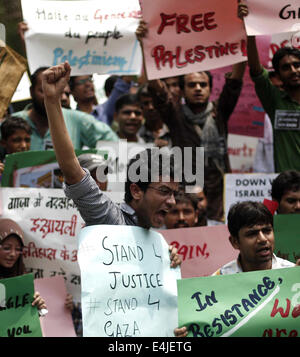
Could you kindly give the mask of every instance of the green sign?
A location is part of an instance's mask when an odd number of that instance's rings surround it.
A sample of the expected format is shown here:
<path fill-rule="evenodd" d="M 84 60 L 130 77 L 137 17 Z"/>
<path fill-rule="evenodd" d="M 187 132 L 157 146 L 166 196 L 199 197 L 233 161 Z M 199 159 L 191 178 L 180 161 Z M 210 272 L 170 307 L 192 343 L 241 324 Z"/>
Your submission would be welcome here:
<path fill-rule="evenodd" d="M 292 262 L 296 262 L 300 257 L 300 214 L 279 214 L 274 216 L 274 222 L 275 244 L 275 254 L 283 258 Z"/>
<path fill-rule="evenodd" d="M 178 280 L 178 303 L 179 327 L 186 326 L 189 332 L 188 337 L 293 337 L 300 336 L 300 266 L 282 269 L 267 270 L 219 276 L 203 277 Z"/>
<path fill-rule="evenodd" d="M 37 307 L 31 305 L 33 300 L 34 291 L 33 274 L 26 274 L 24 275 L 7 279 L 0 279 L 0 337 L 42 337 L 42 334 Z"/>
<path fill-rule="evenodd" d="M 20 152 L 6 155 L 5 162 L 5 166 L 4 171 L 2 175 L 1 184 L 2 187 L 13 187 L 13 177 L 14 171 L 28 167 L 39 166 L 57 162 L 56 157 L 54 150 L 47 150 L 43 151 L 32 151 Z M 103 151 L 96 149 L 90 149 L 86 150 L 75 150 L 77 156 L 83 153 L 95 153 L 100 154 L 105 156 L 107 151 Z"/>

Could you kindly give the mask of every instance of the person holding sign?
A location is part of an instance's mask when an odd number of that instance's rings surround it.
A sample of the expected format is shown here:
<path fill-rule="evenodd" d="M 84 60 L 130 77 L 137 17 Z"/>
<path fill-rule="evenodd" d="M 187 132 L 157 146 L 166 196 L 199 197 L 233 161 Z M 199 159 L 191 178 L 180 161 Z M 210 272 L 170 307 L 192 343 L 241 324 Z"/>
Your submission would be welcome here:
<path fill-rule="evenodd" d="M 272 200 L 278 202 L 277 214 L 288 214 L 293 213 L 300 214 L 300 172 L 294 170 L 290 170 L 281 173 L 276 177 L 272 183 L 272 190 L 271 192 Z"/>
<path fill-rule="evenodd" d="M 14 221 L 10 219 L 0 219 L 0 282 L 2 278 L 3 279 L 14 277 L 25 274 L 25 268 L 22 257 L 22 252 L 24 245 L 24 234 L 22 230 L 18 224 Z M 35 292 L 33 298 L 32 306 L 36 306 L 38 309 L 41 316 L 47 312 L 47 307 L 44 300 L 40 295 L 39 292 Z"/>
<path fill-rule="evenodd" d="M 49 125 L 57 160 L 65 178 L 65 189 L 66 195 L 74 200 L 87 226 L 100 224 L 117 225 L 128 225 L 139 226 L 146 229 L 153 227 L 159 227 L 163 225 L 165 215 L 175 202 L 174 195 L 178 189 L 178 182 L 174 181 L 170 166 L 168 171 L 169 177 L 165 178 L 162 171 L 156 172 L 158 181 L 141 181 L 140 177 L 134 182 L 130 180 L 134 165 L 139 163 L 141 169 L 148 166 L 154 158 L 151 150 L 143 152 L 129 163 L 127 173 L 127 180 L 125 184 L 125 202 L 120 206 L 114 203 L 105 195 L 101 191 L 87 170 L 81 168 L 77 158 L 63 118 L 60 100 L 61 92 L 69 80 L 71 69 L 69 62 L 47 69 L 42 75 L 42 84 L 44 95 L 45 106 L 49 120 Z M 176 248 L 170 246 L 171 256 L 171 268 L 181 263 Z M 152 179 L 152 173 L 149 169 L 148 174 Z M 163 165 L 158 165 L 161 170 Z"/>
<path fill-rule="evenodd" d="M 254 81 L 256 93 L 264 108 L 271 120 L 274 132 L 274 151 L 275 171 L 280 172 L 288 170 L 300 170 L 300 160 L 297 160 L 300 153 L 300 137 L 299 133 L 300 127 L 300 50 L 292 47 L 284 47 L 279 49 L 274 55 L 272 60 L 273 68 L 279 78 L 283 84 L 283 91 L 277 88 L 269 80 L 268 72 L 261 64 L 256 44 L 255 36 L 248 36 L 247 41 L 248 62 L 252 79 Z M 238 15 L 241 19 L 248 15 L 248 8 L 246 3 L 240 2 L 238 9 Z"/>
<path fill-rule="evenodd" d="M 244 201 L 246 202 L 239 202 L 231 206 L 228 216 L 228 228 L 230 235 L 229 240 L 234 249 L 239 250 L 239 255 L 237 259 L 226 264 L 215 272 L 213 275 L 221 275 L 263 270 L 286 268 L 296 266 L 291 262 L 275 256 L 274 251 L 275 241 L 273 227 L 273 216 L 269 210 L 261 202 Z M 175 336 L 180 337 L 184 337 L 188 334 L 187 327 L 174 329 Z M 295 265 L 300 266 L 300 258 Z"/>
<path fill-rule="evenodd" d="M 233 65 L 231 73 L 226 75 L 225 84 L 218 100 L 213 102 L 209 101 L 211 93 L 213 81 L 212 74 L 208 71 L 191 73 L 181 76 L 179 83 L 186 104 L 181 104 L 175 101 L 173 96 L 169 91 L 163 80 L 151 80 L 149 83 L 149 90 L 152 96 L 155 108 L 159 111 L 162 119 L 169 128 L 172 145 L 181 148 L 192 147 L 194 151 L 197 147 L 204 146 L 205 158 L 204 168 L 205 172 L 204 179 L 207 192 L 208 208 L 208 218 L 213 220 L 222 221 L 223 217 L 223 176 L 225 172 L 230 172 L 230 167 L 227 152 L 227 123 L 235 107 L 242 89 L 242 81 L 247 62 L 242 62 Z M 143 39 L 147 34 L 148 29 L 145 22 L 141 21 L 139 26 L 135 32 L 143 50 Z M 196 165 L 196 156 L 194 152 L 193 157 L 193 172 Z"/>

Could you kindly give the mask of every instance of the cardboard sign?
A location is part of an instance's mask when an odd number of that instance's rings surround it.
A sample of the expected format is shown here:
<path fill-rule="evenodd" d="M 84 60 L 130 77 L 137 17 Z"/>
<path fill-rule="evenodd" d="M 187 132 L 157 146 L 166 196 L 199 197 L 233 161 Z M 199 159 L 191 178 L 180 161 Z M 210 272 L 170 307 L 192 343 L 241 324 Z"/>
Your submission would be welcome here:
<path fill-rule="evenodd" d="M 26 50 L 31 74 L 40 66 L 52 66 L 62 63 L 67 60 L 72 68 L 72 75 L 99 73 L 100 74 L 139 74 L 142 66 L 141 50 L 135 35 L 135 31 L 141 14 L 138 0 L 129 0 L 125 2 L 120 0 L 112 0 L 108 2 L 90 1 L 41 1 L 22 0 L 23 19 L 28 23 L 29 29 L 25 35 Z"/>
<path fill-rule="evenodd" d="M 288 1 L 284 0 L 278 0 L 274 1 L 266 0 L 247 0 L 247 2 L 249 13 L 244 19 L 247 35 L 250 36 L 264 35 L 277 33 L 281 33 L 295 31 L 300 31 L 299 4 L 299 0 L 292 0 Z"/>
<path fill-rule="evenodd" d="M 174 245 L 178 250 L 178 254 L 180 254 L 182 259 L 181 269 L 182 277 L 187 278 L 211 275 L 221 266 L 237 257 L 238 253 L 231 245 L 229 241 L 229 233 L 226 225 L 219 225 L 217 226 L 184 228 L 178 229 L 168 229 L 159 231 L 165 238 L 169 245 Z"/>
<path fill-rule="evenodd" d="M 31 305 L 33 300 L 34 291 L 33 276 L 32 274 L 24 274 L 24 275 L 12 278 L 0 280 L 0 337 L 42 337 L 42 333 L 39 318 L 37 307 Z"/>
<path fill-rule="evenodd" d="M 12 49 L 7 46 L 5 47 L 0 47 L 0 84 L 1 82 L 0 91 L 0 119 L 2 119 L 10 103 L 16 89 L 23 75 L 26 70 L 26 59 L 24 58 Z"/>
<path fill-rule="evenodd" d="M 300 317 L 300 298 L 299 267 L 278 269 L 208 277 L 178 280 L 178 300 L 179 326 L 186 326 L 189 331 L 188 337 L 296 337 L 300 335 L 299 321 Z"/>
<path fill-rule="evenodd" d="M 43 332 L 43 337 L 76 337 L 73 323 L 71 313 L 64 305 L 67 294 L 64 278 L 61 276 L 55 276 L 50 278 L 36 279 L 34 282 L 35 288 L 45 300 L 47 306 L 48 312 L 41 320 L 41 325 Z"/>
<path fill-rule="evenodd" d="M 170 268 L 170 258 L 167 244 L 161 235 L 153 231 L 131 226 L 119 226 L 99 225 L 85 227 L 79 237 L 79 263 L 81 272 L 82 288 L 83 336 L 88 337 L 172 337 L 174 329 L 177 325 L 177 304 L 176 279 L 180 278 L 180 268 Z"/>
<path fill-rule="evenodd" d="M 154 0 L 150 1 L 140 0 L 144 19 L 148 25 L 148 34 L 143 42 L 147 73 L 149 79 L 163 78 L 222 67 L 247 60 L 245 51 L 246 35 L 242 21 L 237 16 L 237 4 L 235 0 L 229 0 L 225 2 L 220 0 L 202 1 L 163 0 Z"/>

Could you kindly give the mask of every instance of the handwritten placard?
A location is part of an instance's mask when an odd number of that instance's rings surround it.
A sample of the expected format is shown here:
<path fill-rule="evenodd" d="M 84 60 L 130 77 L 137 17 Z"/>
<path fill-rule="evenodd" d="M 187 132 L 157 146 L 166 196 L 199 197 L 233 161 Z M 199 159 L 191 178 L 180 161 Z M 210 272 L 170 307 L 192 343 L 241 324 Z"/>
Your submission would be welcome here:
<path fill-rule="evenodd" d="M 161 78 L 217 68 L 244 61 L 247 59 L 245 51 L 246 35 L 242 21 L 237 18 L 237 4 L 235 0 L 212 0 L 208 2 L 202 2 L 175 0 L 155 0 L 151 1 L 141 0 L 141 6 L 144 20 L 148 23 L 149 31 L 148 35 L 144 40 L 144 50 L 146 62 L 147 74 L 149 79 Z"/>
<path fill-rule="evenodd" d="M 37 308 L 31 305 L 33 300 L 34 291 L 33 274 L 26 274 L 17 277 L 6 279 L 0 279 L 0 337 L 42 337 L 42 333 Z"/>
<path fill-rule="evenodd" d="M 25 246 L 23 256 L 24 261 L 27 272 L 32 272 L 35 278 L 43 278 L 56 276 L 60 276 L 64 277 L 68 293 L 73 295 L 74 301 L 80 302 L 80 294 L 81 286 L 80 271 L 77 259 L 78 247 L 78 235 L 84 224 L 83 220 L 73 201 L 65 196 L 63 189 L 27 188 L 1 188 L 0 192 L 1 196 L 3 212 L 1 218 L 10 218 L 19 223 L 24 232 Z M 105 193 L 109 196 L 112 193 Z M 111 200 L 116 196 L 112 195 Z"/>
<path fill-rule="evenodd" d="M 100 2 L 95 0 L 85 1 L 38 1 L 22 0 L 23 19 L 28 22 L 29 30 L 25 36 L 26 50 L 31 73 L 41 66 L 53 66 L 68 60 L 72 68 L 72 75 L 96 73 L 103 74 L 139 74 L 142 66 L 141 51 L 135 36 L 135 32 L 141 14 L 138 0 L 129 0 L 125 2 L 120 0 L 112 0 L 108 2 Z"/>
<path fill-rule="evenodd" d="M 82 282 L 82 297 L 83 335 L 87 337 L 160 337 L 173 336 L 173 331 L 177 324 L 177 303 L 176 280 L 180 278 L 180 272 L 179 268 L 174 269 L 170 268 L 170 260 L 167 243 L 159 233 L 132 226 L 116 226 L 100 225 L 84 227 L 79 237 L 79 260 Z"/>
<path fill-rule="evenodd" d="M 274 1 L 266 0 L 247 0 L 247 4 L 249 9 L 249 15 L 244 18 L 247 35 L 251 36 L 262 35 L 295 31 L 300 31 L 300 25 L 299 0 L 278 0 Z"/>
<path fill-rule="evenodd" d="M 178 249 L 178 253 L 181 257 L 182 261 L 181 268 L 182 277 L 187 278 L 211 275 L 221 266 L 237 257 L 237 251 L 233 249 L 229 241 L 229 233 L 226 225 L 218 225 L 218 226 L 182 228 L 180 229 L 168 229 L 159 231 L 164 237 L 169 244 L 174 246 Z"/>
<path fill-rule="evenodd" d="M 179 326 L 187 326 L 189 332 L 188 337 L 299 337 L 300 300 L 299 267 L 292 268 L 268 270 L 228 275 L 178 280 L 178 300 Z"/>

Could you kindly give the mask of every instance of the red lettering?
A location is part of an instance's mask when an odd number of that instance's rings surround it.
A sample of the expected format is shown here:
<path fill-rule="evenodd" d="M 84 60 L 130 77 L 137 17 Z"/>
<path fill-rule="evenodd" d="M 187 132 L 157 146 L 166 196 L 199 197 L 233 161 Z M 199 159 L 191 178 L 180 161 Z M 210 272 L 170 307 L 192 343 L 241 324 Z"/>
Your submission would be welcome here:
<path fill-rule="evenodd" d="M 276 328 L 276 333 L 275 337 L 282 337 L 282 333 L 283 334 L 287 335 L 287 333 L 286 329 L 281 329 Z M 273 337 L 273 330 L 271 329 L 268 329 L 264 330 L 262 337 Z M 287 337 L 296 337 L 298 336 L 298 332 L 295 330 L 291 330 L 288 335 Z M 284 335 L 283 337 L 285 337 Z"/>
<path fill-rule="evenodd" d="M 271 45 L 270 43 L 270 48 L 272 52 L 272 55 L 276 54 L 275 53 L 279 48 L 279 46 L 277 44 L 273 43 Z"/>
<path fill-rule="evenodd" d="M 188 23 L 189 19 L 188 15 L 186 15 L 182 14 L 177 17 L 176 26 L 176 31 L 179 35 L 182 32 L 188 33 L 192 31 L 186 27 L 187 23 Z"/>
<path fill-rule="evenodd" d="M 217 26 L 217 24 L 210 24 L 215 21 L 214 18 L 210 18 L 213 17 L 215 14 L 215 12 L 209 12 L 205 14 L 204 15 L 204 27 L 205 25 L 206 29 L 211 30 L 216 28 Z"/>
<path fill-rule="evenodd" d="M 299 316 L 300 314 L 300 304 L 299 304 L 295 306 L 292 312 L 292 317 L 295 318 Z"/>
<path fill-rule="evenodd" d="M 284 311 L 282 307 L 279 307 L 278 309 L 278 304 L 279 300 L 277 299 L 276 299 L 271 313 L 271 317 L 273 317 L 279 312 L 282 318 L 284 318 L 288 317 L 290 310 L 290 306 L 291 304 L 289 299 L 286 299 L 287 303 L 287 306 L 285 312 Z"/>
<path fill-rule="evenodd" d="M 161 34 L 166 26 L 170 26 L 174 25 L 175 21 L 174 19 L 176 18 L 177 14 L 175 13 L 170 15 L 162 13 L 160 15 L 162 21 L 159 28 L 157 32 L 159 34 Z M 173 18 L 173 21 L 168 21 L 171 20 L 172 20 Z"/>
<path fill-rule="evenodd" d="M 179 68 L 185 67 L 187 65 L 187 61 L 183 62 L 180 62 L 181 51 L 181 47 L 179 46 L 177 46 L 176 49 L 176 67 Z"/>
<path fill-rule="evenodd" d="M 194 32 L 200 32 L 204 30 L 203 21 L 202 16 L 204 15 L 200 14 L 196 14 L 191 17 L 191 26 Z M 203 26 L 200 26 L 201 25 Z"/>

